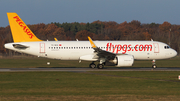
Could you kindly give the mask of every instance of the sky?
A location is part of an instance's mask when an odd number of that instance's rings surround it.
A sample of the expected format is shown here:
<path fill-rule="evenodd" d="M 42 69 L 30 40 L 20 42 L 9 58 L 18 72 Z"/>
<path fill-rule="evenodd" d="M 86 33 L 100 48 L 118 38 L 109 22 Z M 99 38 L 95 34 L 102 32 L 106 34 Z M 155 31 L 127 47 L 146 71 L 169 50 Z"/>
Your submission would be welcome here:
<path fill-rule="evenodd" d="M 99 20 L 102 21 L 114 21 L 118 23 L 122 23 L 125 21 L 130 22 L 133 20 L 137 20 L 141 22 L 142 24 L 155 23 L 161 24 L 165 21 L 166 21 L 172 24 L 180 25 L 180 0 L 0 0 L 0 27 L 5 27 L 9 25 L 9 23 L 7 17 L 7 12 L 16 12 L 26 24 L 34 24 L 43 23 L 47 24 L 53 22 L 60 22 L 58 23 L 69 22 L 67 23 L 77 22 L 81 23 L 82 22 L 87 23 L 87 22 L 91 23 L 91 22 Z"/>

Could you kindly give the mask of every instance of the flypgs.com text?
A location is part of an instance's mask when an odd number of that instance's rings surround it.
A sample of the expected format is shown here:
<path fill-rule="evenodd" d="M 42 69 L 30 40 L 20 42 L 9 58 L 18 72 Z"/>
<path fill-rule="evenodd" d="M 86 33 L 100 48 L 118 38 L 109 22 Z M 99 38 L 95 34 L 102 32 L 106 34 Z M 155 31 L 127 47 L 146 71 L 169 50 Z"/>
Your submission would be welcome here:
<path fill-rule="evenodd" d="M 123 51 L 122 54 L 124 54 L 128 51 L 152 51 L 152 45 L 150 44 L 144 44 L 146 45 L 139 44 L 141 45 L 138 44 L 133 47 L 131 44 L 127 45 L 128 44 L 120 45 L 122 44 L 117 44 L 115 45 L 111 43 L 107 43 L 106 48 L 107 46 L 106 51 L 112 51 L 112 52 L 117 54 L 119 51 Z"/>
<path fill-rule="evenodd" d="M 23 28 L 24 32 L 28 35 L 30 39 L 32 39 L 34 35 L 32 33 L 30 30 L 31 29 L 28 29 L 21 19 L 17 16 L 16 16 L 12 18 L 16 19 L 16 22 Z"/>

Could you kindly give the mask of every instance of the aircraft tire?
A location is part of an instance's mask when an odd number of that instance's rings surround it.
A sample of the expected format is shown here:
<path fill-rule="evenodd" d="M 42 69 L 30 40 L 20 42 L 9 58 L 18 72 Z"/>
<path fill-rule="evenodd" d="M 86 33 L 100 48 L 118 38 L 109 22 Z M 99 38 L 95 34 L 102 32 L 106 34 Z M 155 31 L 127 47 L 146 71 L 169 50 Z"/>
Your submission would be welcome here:
<path fill-rule="evenodd" d="M 103 64 L 99 64 L 97 65 L 98 69 L 103 69 L 104 67 L 104 65 Z"/>
<path fill-rule="evenodd" d="M 155 69 L 158 67 L 156 65 L 152 65 L 152 68 Z"/>
<path fill-rule="evenodd" d="M 88 66 L 93 69 L 97 67 L 96 66 L 94 63 L 92 63 Z"/>

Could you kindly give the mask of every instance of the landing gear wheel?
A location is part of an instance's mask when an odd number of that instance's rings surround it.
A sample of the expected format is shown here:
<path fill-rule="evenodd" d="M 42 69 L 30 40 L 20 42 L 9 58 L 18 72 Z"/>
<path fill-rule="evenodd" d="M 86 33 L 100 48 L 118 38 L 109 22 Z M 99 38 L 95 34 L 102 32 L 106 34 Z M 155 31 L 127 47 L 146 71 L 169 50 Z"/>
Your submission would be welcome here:
<path fill-rule="evenodd" d="M 152 68 L 155 69 L 157 68 L 155 61 L 156 60 L 152 60 Z"/>
<path fill-rule="evenodd" d="M 104 67 L 104 65 L 103 64 L 99 64 L 97 65 L 98 69 L 103 69 Z"/>
<path fill-rule="evenodd" d="M 152 68 L 155 69 L 158 67 L 156 65 L 152 65 Z"/>
<path fill-rule="evenodd" d="M 97 67 L 96 66 L 94 63 L 92 63 L 88 66 L 93 69 Z"/>

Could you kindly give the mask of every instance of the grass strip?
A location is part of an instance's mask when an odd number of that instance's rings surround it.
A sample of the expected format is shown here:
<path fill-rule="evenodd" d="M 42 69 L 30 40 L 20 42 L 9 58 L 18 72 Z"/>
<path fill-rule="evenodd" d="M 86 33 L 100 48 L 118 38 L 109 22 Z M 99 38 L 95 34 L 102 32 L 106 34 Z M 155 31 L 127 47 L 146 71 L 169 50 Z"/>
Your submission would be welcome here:
<path fill-rule="evenodd" d="M 178 76 L 180 72 L 170 71 L 140 71 L 142 72 L 134 71 L 129 71 L 107 72 L 100 72 L 94 71 L 96 72 L 0 72 L 0 100 L 71 100 L 75 101 L 90 100 L 98 101 L 119 100 L 166 100 L 164 101 L 171 100 L 180 100 L 180 90 Z"/>

